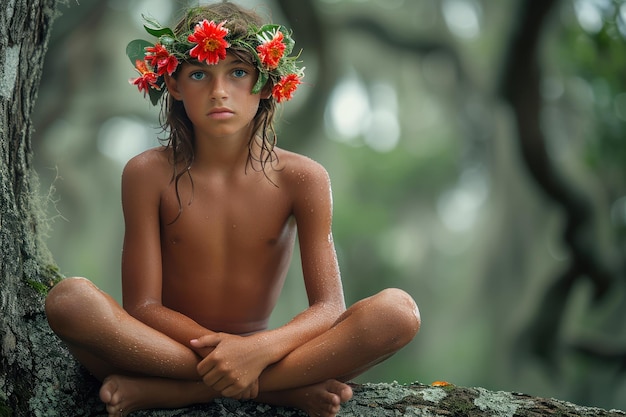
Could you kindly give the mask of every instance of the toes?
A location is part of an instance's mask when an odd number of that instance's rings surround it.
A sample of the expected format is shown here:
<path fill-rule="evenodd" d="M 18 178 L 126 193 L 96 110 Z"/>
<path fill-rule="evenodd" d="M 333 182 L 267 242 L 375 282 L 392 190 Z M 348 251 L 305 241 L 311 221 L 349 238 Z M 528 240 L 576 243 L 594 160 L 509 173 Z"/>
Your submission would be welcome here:
<path fill-rule="evenodd" d="M 116 388 L 110 379 L 106 378 L 108 379 L 105 379 L 99 391 L 99 396 L 102 402 L 106 403 L 110 403 L 112 399 L 113 393 L 116 389 Z"/>
<path fill-rule="evenodd" d="M 99 393 L 101 401 L 105 403 L 107 412 L 111 417 L 120 417 L 123 411 L 122 402 L 124 399 L 119 389 L 119 386 L 115 380 L 111 378 L 104 379 L 104 381 Z"/>
<path fill-rule="evenodd" d="M 351 399 L 353 395 L 353 392 L 351 387 L 347 385 L 345 385 L 339 395 L 340 396 L 340 400 L 342 403 L 347 401 Z"/>
<path fill-rule="evenodd" d="M 329 380 L 326 387 L 329 391 L 337 395 L 339 403 L 345 402 L 351 399 L 353 394 L 352 390 L 349 385 L 336 380 Z"/>

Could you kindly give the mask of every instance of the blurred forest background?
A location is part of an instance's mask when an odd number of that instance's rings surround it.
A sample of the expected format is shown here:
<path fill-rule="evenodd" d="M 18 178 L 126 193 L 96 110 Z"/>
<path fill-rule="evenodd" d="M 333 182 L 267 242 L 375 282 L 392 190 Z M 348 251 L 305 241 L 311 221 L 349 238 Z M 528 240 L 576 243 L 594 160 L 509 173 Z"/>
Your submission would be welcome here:
<path fill-rule="evenodd" d="M 335 219 L 334 232 L 348 304 L 388 286 L 402 287 L 416 297 L 424 324 L 416 340 L 389 361 L 364 375 L 359 381 L 400 382 L 446 380 L 455 384 L 521 392 L 607 408 L 626 408 L 626 4 L 613 0 L 238 0 L 292 29 L 306 67 L 306 82 L 281 114 L 278 145 L 310 156 L 326 166 L 333 182 Z M 149 14 L 165 24 L 173 23 L 185 2 L 181 0 L 70 0 L 55 23 L 36 109 L 34 145 L 37 167 L 51 222 L 48 243 L 63 274 L 86 276 L 120 300 L 120 258 L 123 229 L 119 195 L 121 168 L 131 156 L 159 143 L 158 113 L 127 80 L 136 76 L 124 52 L 128 41 L 146 37 L 140 15 Z M 280 325 L 306 306 L 297 252 L 273 324 Z"/>

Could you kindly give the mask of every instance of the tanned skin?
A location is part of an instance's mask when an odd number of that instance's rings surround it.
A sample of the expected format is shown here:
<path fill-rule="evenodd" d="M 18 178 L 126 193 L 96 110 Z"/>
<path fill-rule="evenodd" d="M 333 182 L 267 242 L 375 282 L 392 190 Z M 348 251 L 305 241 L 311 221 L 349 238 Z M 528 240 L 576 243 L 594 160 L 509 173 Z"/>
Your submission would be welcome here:
<path fill-rule="evenodd" d="M 150 149 L 129 161 L 122 175 L 122 200 L 125 224 L 122 270 L 123 307 L 84 278 L 67 278 L 54 287 L 45 302 L 49 323 L 83 365 L 103 383 L 99 394 L 110 417 L 121 416 L 140 409 L 181 407 L 227 397 L 301 408 L 311 416 L 334 417 L 353 392 L 345 382 L 385 359 L 412 340 L 421 325 L 418 309 L 411 297 L 399 289 L 387 289 L 346 309 L 332 235 L 332 201 L 329 177 L 323 167 L 309 158 L 277 148 L 275 162 L 263 172 L 257 162 L 248 163 L 249 141 L 253 135 L 251 123 L 260 101 L 270 93 L 250 94 L 256 78 L 255 69 L 230 55 L 215 66 L 184 63 L 177 78 L 166 77 L 169 93 L 184 104 L 195 130 L 195 158 L 189 173 L 178 182 L 179 201 L 172 178 L 172 156 L 168 148 Z M 299 241 L 302 267 L 309 307 L 280 328 L 268 330 L 268 321 L 285 279 L 297 235 Z M 256 138 L 251 152 L 258 157 L 259 146 Z"/>

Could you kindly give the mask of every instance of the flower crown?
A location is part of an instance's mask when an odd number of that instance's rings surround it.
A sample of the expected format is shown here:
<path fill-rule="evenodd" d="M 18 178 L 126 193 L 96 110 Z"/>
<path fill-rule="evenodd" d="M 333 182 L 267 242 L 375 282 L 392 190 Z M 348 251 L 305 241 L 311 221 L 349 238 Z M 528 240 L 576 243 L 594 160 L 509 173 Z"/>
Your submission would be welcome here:
<path fill-rule="evenodd" d="M 251 92 L 256 95 L 270 79 L 273 83 L 272 96 L 279 102 L 290 100 L 304 75 L 304 68 L 298 68 L 298 56 L 290 56 L 295 43 L 290 33 L 284 26 L 272 24 L 265 25 L 260 28 L 250 26 L 245 37 L 232 38 L 228 28 L 224 27 L 227 21 L 218 23 L 204 19 L 196 24 L 192 31 L 177 37 L 171 28 L 161 26 L 156 20 L 144 17 L 151 27 L 144 25 L 146 31 L 157 38 L 156 44 L 140 39 L 133 40 L 127 45 L 126 54 L 139 73 L 139 77 L 128 80 L 132 85 L 136 85 L 139 91 L 148 94 L 152 104 L 156 106 L 165 89 L 164 75 L 174 73 L 181 62 L 193 58 L 212 66 L 226 58 L 227 49 L 232 47 L 243 48 L 250 52 L 259 71 L 258 79 Z"/>

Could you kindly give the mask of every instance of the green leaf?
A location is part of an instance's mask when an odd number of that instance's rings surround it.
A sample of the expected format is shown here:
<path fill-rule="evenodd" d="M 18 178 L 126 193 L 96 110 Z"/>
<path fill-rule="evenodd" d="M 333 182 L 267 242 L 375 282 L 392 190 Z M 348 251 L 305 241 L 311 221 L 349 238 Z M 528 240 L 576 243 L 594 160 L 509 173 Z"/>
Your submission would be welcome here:
<path fill-rule="evenodd" d="M 158 83 L 163 85 L 160 90 L 157 90 L 153 88 L 149 88 L 149 97 L 152 104 L 156 106 L 158 104 L 159 100 L 163 94 L 166 87 L 165 87 L 164 83 Z"/>
<path fill-rule="evenodd" d="M 267 32 L 273 32 L 277 30 L 280 30 L 281 26 L 276 24 L 266 24 L 260 28 L 258 32 L 260 33 Z"/>
<path fill-rule="evenodd" d="M 252 90 L 252 94 L 256 94 L 260 93 L 262 89 L 265 85 L 267 82 L 269 78 L 269 74 L 266 72 L 261 71 L 263 72 L 259 72 L 259 75 L 257 81 L 253 87 Z"/>
<path fill-rule="evenodd" d="M 131 62 L 134 67 L 136 62 L 138 60 L 144 61 L 145 57 L 145 48 L 154 46 L 153 44 L 147 41 L 141 39 L 137 39 L 132 41 L 128 44 L 126 49 L 126 53 Z"/>
<path fill-rule="evenodd" d="M 142 17 L 148 25 L 153 26 L 151 27 L 144 25 L 145 30 L 150 34 L 159 38 L 164 35 L 169 35 L 167 36 L 175 37 L 175 36 L 171 29 L 167 27 L 163 27 L 155 18 L 142 14 Z"/>
<path fill-rule="evenodd" d="M 173 45 L 176 40 L 175 38 L 167 35 L 163 35 L 165 36 L 160 37 L 160 41 L 162 45 L 167 46 Z"/>
<path fill-rule="evenodd" d="M 145 25 L 144 26 L 145 30 L 150 34 L 158 38 L 162 36 L 168 36 L 174 38 L 175 36 L 173 32 L 170 28 L 151 28 Z"/>

